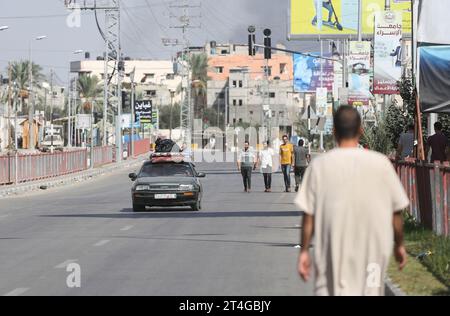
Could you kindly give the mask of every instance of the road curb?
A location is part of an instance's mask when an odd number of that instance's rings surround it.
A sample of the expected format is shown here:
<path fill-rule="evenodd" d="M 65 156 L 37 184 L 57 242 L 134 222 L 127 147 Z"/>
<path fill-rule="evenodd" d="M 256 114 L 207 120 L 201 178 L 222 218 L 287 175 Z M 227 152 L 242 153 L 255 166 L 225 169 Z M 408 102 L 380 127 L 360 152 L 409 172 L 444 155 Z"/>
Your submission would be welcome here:
<path fill-rule="evenodd" d="M 54 178 L 50 178 L 43 180 L 26 183 L 22 183 L 17 185 L 10 185 L 0 189 L 0 199 L 6 198 L 38 190 L 45 190 L 81 182 L 97 177 L 110 173 L 119 169 L 124 169 L 142 164 L 143 160 L 149 156 L 147 154 L 138 157 L 132 160 L 128 160 L 124 162 L 109 164 L 98 168 L 85 170 L 80 172 L 62 176 Z"/>
<path fill-rule="evenodd" d="M 407 296 L 407 295 L 399 286 L 392 282 L 393 281 L 389 278 L 386 278 L 385 283 L 385 296 Z"/>

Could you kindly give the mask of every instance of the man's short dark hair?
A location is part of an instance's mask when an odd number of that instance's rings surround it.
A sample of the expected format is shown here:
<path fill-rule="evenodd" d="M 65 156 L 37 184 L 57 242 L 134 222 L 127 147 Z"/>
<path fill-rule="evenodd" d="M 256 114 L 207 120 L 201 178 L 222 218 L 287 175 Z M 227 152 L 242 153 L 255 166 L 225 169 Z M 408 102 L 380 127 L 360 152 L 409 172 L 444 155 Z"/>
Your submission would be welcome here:
<path fill-rule="evenodd" d="M 302 139 L 301 138 L 298 142 L 298 146 L 302 147 L 304 144 L 304 140 Z"/>
<path fill-rule="evenodd" d="M 283 134 L 282 139 L 287 138 L 289 139 L 288 135 L 284 135 Z"/>
<path fill-rule="evenodd" d="M 442 131 L 443 127 L 442 123 L 440 122 L 436 122 L 434 125 L 434 129 L 437 131 Z"/>
<path fill-rule="evenodd" d="M 334 116 L 334 123 L 335 135 L 337 140 L 350 139 L 357 137 L 360 132 L 361 126 L 361 117 L 355 107 L 349 106 L 340 106 Z"/>

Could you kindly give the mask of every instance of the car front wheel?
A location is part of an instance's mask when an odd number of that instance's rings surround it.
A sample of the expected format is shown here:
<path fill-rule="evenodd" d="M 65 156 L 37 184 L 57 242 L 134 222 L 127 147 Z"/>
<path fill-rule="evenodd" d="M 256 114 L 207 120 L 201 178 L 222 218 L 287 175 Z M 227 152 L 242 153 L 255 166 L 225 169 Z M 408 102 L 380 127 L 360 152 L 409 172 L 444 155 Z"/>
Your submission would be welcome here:
<path fill-rule="evenodd" d="M 192 210 L 196 212 L 200 211 L 202 207 L 201 204 L 201 200 L 198 200 L 196 203 L 191 206 Z"/>

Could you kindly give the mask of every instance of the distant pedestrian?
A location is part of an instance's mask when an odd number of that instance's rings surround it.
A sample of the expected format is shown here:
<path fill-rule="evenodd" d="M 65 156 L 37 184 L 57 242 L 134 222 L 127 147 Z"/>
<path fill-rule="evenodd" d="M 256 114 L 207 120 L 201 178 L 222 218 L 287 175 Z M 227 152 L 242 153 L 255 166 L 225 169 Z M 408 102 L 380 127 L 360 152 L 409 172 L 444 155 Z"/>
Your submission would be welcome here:
<path fill-rule="evenodd" d="M 263 150 L 259 153 L 258 161 L 258 165 L 259 165 L 264 178 L 265 190 L 264 192 L 271 192 L 271 188 L 273 168 L 273 158 L 275 154 L 274 150 L 270 147 L 270 142 L 269 141 L 265 142 L 264 141 L 264 146 Z"/>
<path fill-rule="evenodd" d="M 447 160 L 448 148 L 448 139 L 442 131 L 443 127 L 441 122 L 437 122 L 434 124 L 435 134 L 428 138 L 427 145 L 427 154 L 431 148 L 431 157 L 430 162 L 433 163 L 437 161 L 442 163 Z"/>
<path fill-rule="evenodd" d="M 280 147 L 280 160 L 283 176 L 284 176 L 285 192 L 290 192 L 291 190 L 291 180 L 290 173 L 294 163 L 294 150 L 293 146 L 289 141 L 289 139 L 287 135 L 282 136 L 283 143 Z"/>
<path fill-rule="evenodd" d="M 244 191 L 250 193 L 251 191 L 251 182 L 252 172 L 256 167 L 256 159 L 255 155 L 250 148 L 249 143 L 247 140 L 244 144 L 244 149 L 240 153 L 238 159 L 238 169 L 242 175 L 244 186 Z"/>
<path fill-rule="evenodd" d="M 397 159 L 404 159 L 408 157 L 413 157 L 414 149 L 415 134 L 414 131 L 415 127 L 414 124 L 409 124 L 406 132 L 401 134 L 400 136 L 398 145 L 397 150 Z"/>
<path fill-rule="evenodd" d="M 334 117 L 334 134 L 339 147 L 313 160 L 306 171 L 296 202 L 300 210 L 304 212 L 302 230 L 302 248 L 299 256 L 298 271 L 303 280 L 308 281 L 311 276 L 311 258 L 308 252 L 314 235 L 314 254 L 315 294 L 336 296 L 357 295 L 384 295 L 385 273 L 393 250 L 400 269 L 406 265 L 406 253 L 403 242 L 403 224 L 401 211 L 405 209 L 409 203 L 407 196 L 390 160 L 382 154 L 367 150 L 362 150 L 357 147 L 362 131 L 360 115 L 355 108 L 348 106 L 340 106 Z"/>
<path fill-rule="evenodd" d="M 309 162 L 310 162 L 310 155 L 309 155 L 307 150 L 304 146 L 304 140 L 300 139 L 297 146 L 294 149 L 294 167 L 295 181 L 296 183 L 295 188 L 295 192 L 298 192 L 299 188 L 300 185 L 307 167 Z"/>

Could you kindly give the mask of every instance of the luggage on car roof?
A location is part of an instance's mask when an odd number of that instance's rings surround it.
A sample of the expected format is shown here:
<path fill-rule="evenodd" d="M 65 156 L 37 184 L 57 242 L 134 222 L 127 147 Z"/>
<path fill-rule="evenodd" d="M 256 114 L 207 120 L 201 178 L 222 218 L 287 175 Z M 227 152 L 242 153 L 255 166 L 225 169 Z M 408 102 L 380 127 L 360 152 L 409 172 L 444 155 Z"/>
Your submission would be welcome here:
<path fill-rule="evenodd" d="M 179 147 L 175 142 L 170 139 L 166 139 L 162 140 L 157 140 L 155 144 L 155 152 L 161 153 L 178 152 L 180 151 Z"/>

